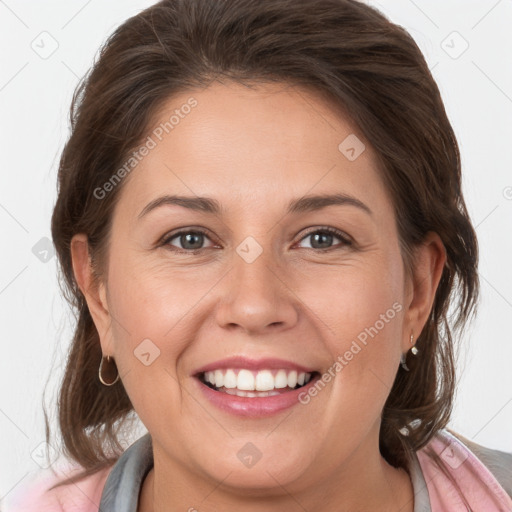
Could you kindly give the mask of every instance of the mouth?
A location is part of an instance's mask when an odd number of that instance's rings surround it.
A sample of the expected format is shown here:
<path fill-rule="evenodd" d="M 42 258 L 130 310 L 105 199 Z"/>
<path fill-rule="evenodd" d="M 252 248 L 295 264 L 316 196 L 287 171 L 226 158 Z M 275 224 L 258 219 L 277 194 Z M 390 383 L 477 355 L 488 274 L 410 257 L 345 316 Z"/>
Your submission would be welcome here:
<path fill-rule="evenodd" d="M 201 372 L 196 375 L 200 382 L 209 388 L 217 392 L 239 397 L 260 398 L 276 396 L 288 393 L 299 389 L 306 386 L 313 379 L 314 381 L 319 374 L 317 371 L 305 372 L 289 369 L 271 369 L 253 370 L 245 368 L 218 368 L 218 369 Z"/>
<path fill-rule="evenodd" d="M 270 358 L 256 359 L 240 355 L 236 355 L 225 359 L 212 362 L 195 370 L 191 375 L 197 384 L 199 393 L 212 405 L 222 411 L 231 415 L 254 418 L 254 419 L 268 417 L 279 413 L 303 403 L 300 397 L 305 393 L 321 379 L 321 373 L 312 367 L 307 367 L 286 359 Z M 316 402 L 321 405 L 322 401 Z"/>

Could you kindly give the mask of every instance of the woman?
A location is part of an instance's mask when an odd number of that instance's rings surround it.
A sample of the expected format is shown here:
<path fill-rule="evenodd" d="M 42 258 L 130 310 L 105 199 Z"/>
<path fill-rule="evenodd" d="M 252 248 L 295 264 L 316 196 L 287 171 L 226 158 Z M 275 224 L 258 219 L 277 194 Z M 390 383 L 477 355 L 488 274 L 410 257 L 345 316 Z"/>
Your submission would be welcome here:
<path fill-rule="evenodd" d="M 59 194 L 52 220 L 52 232 L 66 284 L 79 316 L 60 395 L 59 417 L 65 455 L 74 463 L 24 489 L 11 510 L 150 511 L 273 510 L 512 511 L 512 455 L 481 447 L 447 430 L 455 391 L 454 344 L 476 308 L 478 245 L 462 196 L 460 153 L 437 87 L 419 49 L 407 33 L 367 5 L 353 0 L 166 0 L 133 17 L 116 30 L 74 98 L 72 132 L 59 164 Z M 117 436 L 133 412 L 149 431 L 122 454 Z M 459 315 L 448 323 L 449 304 Z"/>

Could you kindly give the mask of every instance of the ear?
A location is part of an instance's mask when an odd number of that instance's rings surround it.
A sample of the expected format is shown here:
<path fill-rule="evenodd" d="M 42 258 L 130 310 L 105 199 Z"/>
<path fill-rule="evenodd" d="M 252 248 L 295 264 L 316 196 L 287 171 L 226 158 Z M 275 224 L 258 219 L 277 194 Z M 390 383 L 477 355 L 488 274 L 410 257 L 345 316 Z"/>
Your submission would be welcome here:
<path fill-rule="evenodd" d="M 428 319 L 430 314 L 437 290 L 446 261 L 446 250 L 438 234 L 434 232 L 429 232 L 422 243 L 414 250 L 413 264 L 414 268 L 405 296 L 406 308 L 403 338 L 403 348 L 405 353 L 411 348 L 410 337 L 413 333 L 413 344 L 415 343 Z"/>
<path fill-rule="evenodd" d="M 93 279 L 94 275 L 90 256 L 87 235 L 83 234 L 77 234 L 72 237 L 70 247 L 73 270 L 76 281 L 86 300 L 91 315 L 99 335 L 103 354 L 108 355 L 112 355 L 111 346 L 111 320 L 108 308 L 106 294 L 106 288 L 103 281 L 97 282 Z"/>

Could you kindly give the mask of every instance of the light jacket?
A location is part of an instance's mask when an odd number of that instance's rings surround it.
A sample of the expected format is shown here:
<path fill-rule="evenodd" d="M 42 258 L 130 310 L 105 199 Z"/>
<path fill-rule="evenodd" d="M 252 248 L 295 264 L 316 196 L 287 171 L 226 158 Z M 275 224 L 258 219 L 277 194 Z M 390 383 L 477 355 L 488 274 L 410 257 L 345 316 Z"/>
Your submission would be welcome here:
<path fill-rule="evenodd" d="M 512 454 L 483 447 L 444 429 L 437 432 L 434 438 L 423 448 L 412 454 L 409 470 L 414 492 L 414 512 L 512 512 Z M 52 491 L 45 491 L 64 476 L 69 476 L 82 468 L 68 464 L 56 470 L 49 469 L 32 473 L 10 492 L 0 504 L 0 512 L 136 512 L 141 484 L 153 465 L 153 458 L 151 438 L 148 433 L 132 444 L 122 455 L 116 463 L 76 483 L 59 487 Z"/>

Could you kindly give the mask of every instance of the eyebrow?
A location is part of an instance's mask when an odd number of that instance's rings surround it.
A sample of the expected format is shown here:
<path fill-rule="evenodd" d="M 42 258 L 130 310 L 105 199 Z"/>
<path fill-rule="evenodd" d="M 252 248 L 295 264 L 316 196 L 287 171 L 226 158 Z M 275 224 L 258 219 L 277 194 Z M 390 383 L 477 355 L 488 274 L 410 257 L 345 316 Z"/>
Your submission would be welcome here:
<path fill-rule="evenodd" d="M 286 214 L 293 214 L 314 211 L 333 205 L 347 205 L 356 207 L 362 210 L 368 214 L 373 215 L 372 210 L 364 203 L 358 199 L 347 194 L 325 194 L 321 195 L 312 195 L 292 200 L 288 204 Z M 220 215 L 223 209 L 218 201 L 213 198 L 170 195 L 166 195 L 155 199 L 145 206 L 138 216 L 139 219 L 146 215 L 153 210 L 164 205 L 177 205 L 188 209 L 216 215 Z"/>

